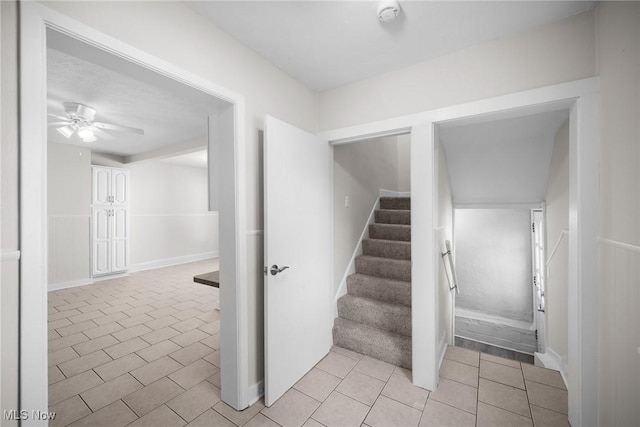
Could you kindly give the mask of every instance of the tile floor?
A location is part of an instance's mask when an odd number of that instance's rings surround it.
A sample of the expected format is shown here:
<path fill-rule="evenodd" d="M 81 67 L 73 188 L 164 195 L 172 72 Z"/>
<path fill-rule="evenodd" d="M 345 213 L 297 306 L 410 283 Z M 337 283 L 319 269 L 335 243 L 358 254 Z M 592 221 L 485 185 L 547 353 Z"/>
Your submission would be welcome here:
<path fill-rule="evenodd" d="M 216 269 L 215 261 L 204 261 L 133 274 L 128 277 L 49 293 L 49 408 L 58 414 L 50 426 L 229 426 L 366 426 L 377 427 L 406 426 L 567 426 L 567 392 L 557 372 L 456 347 L 449 347 L 441 368 L 439 390 L 430 393 L 411 384 L 410 371 L 336 347 L 269 409 L 260 401 L 240 413 L 220 401 L 219 344 L 219 315 L 213 308 L 218 300 L 218 289 L 192 283 L 192 275 Z"/>

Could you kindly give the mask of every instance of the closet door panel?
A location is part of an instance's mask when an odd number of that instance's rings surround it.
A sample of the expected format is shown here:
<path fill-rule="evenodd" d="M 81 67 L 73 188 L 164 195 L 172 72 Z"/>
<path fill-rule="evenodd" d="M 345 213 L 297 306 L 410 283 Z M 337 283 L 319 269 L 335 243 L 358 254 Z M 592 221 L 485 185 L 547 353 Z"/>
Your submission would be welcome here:
<path fill-rule="evenodd" d="M 92 245 L 92 274 L 95 276 L 111 273 L 111 223 L 110 210 L 106 208 L 94 208 L 92 211 L 92 232 L 93 236 Z"/>
<path fill-rule="evenodd" d="M 94 166 L 92 169 L 92 204 L 97 205 L 105 205 L 110 204 L 111 186 L 111 168 L 99 167 Z"/>
<path fill-rule="evenodd" d="M 113 227 L 112 236 L 112 258 L 113 262 L 112 269 L 114 271 L 123 271 L 128 268 L 129 260 L 129 221 L 128 210 L 124 208 L 112 208 L 113 215 L 112 218 Z"/>
<path fill-rule="evenodd" d="M 113 169 L 111 177 L 112 195 L 112 200 L 114 205 L 129 205 L 129 171 L 125 170 Z"/>

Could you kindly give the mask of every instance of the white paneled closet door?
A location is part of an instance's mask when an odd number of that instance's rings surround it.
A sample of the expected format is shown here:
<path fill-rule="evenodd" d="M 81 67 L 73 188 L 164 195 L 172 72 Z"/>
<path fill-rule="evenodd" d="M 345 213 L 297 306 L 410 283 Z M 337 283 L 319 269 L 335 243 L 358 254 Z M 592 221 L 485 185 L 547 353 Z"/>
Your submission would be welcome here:
<path fill-rule="evenodd" d="M 92 166 L 92 205 L 108 205 L 112 202 L 110 200 L 111 190 L 111 168 Z"/>
<path fill-rule="evenodd" d="M 129 239 L 129 225 L 128 208 L 122 208 L 114 207 L 112 210 L 112 265 L 112 272 L 119 272 L 127 270 L 129 263 L 128 245 Z"/>
<path fill-rule="evenodd" d="M 94 207 L 92 210 L 92 272 L 93 276 L 103 275 L 111 273 L 111 227 L 110 209 L 106 207 Z"/>
<path fill-rule="evenodd" d="M 111 184 L 112 204 L 120 206 L 129 205 L 129 170 L 113 169 L 111 173 Z"/>

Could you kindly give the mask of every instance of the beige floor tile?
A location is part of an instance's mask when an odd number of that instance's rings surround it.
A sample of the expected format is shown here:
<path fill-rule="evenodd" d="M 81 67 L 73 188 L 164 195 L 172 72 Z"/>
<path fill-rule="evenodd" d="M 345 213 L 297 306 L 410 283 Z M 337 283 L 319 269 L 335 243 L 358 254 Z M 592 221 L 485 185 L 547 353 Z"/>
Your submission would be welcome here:
<path fill-rule="evenodd" d="M 206 323 L 198 328 L 198 329 L 210 335 L 216 334 L 220 332 L 220 321 L 218 320 L 219 321 L 209 322 L 204 322 Z"/>
<path fill-rule="evenodd" d="M 521 366 L 520 362 L 513 360 L 500 357 L 492 355 L 485 353 L 481 353 L 480 356 L 481 360 L 485 360 L 491 362 L 500 364 L 508 366 L 515 368 L 520 368 Z"/>
<path fill-rule="evenodd" d="M 119 343 L 117 339 L 110 335 L 106 335 L 101 337 L 90 340 L 73 346 L 74 350 L 80 354 L 81 356 L 86 355 L 111 346 Z"/>
<path fill-rule="evenodd" d="M 153 307 L 149 305 L 141 305 L 137 306 L 134 306 L 133 308 L 123 311 L 125 313 L 129 316 L 134 317 L 143 314 L 148 314 L 149 311 L 155 310 L 155 307 Z"/>
<path fill-rule="evenodd" d="M 71 335 L 49 341 L 48 344 L 48 352 L 50 353 L 58 351 L 63 349 L 69 347 L 85 342 L 90 340 L 82 333 L 77 333 L 72 335 Z"/>
<path fill-rule="evenodd" d="M 138 381 L 144 385 L 148 385 L 184 367 L 170 357 L 166 356 L 133 370 L 130 372 Z"/>
<path fill-rule="evenodd" d="M 99 350 L 60 364 L 58 366 L 67 378 L 68 377 L 74 376 L 80 373 L 107 363 L 113 360 L 103 351 Z"/>
<path fill-rule="evenodd" d="M 519 388 L 524 389 L 524 382 L 521 369 L 517 369 L 512 367 L 482 360 L 480 366 L 480 377 L 493 381 Z"/>
<path fill-rule="evenodd" d="M 115 322 L 113 322 L 101 326 L 83 331 L 84 334 L 91 339 L 97 338 L 102 336 L 123 330 L 122 326 Z"/>
<path fill-rule="evenodd" d="M 81 397 L 94 412 L 142 388 L 144 386 L 128 373 L 123 375 L 80 394 Z"/>
<path fill-rule="evenodd" d="M 429 399 L 426 404 L 419 426 L 422 427 L 475 427 L 476 421 L 475 415 L 442 403 L 432 399 Z"/>
<path fill-rule="evenodd" d="M 146 361 L 145 361 L 134 353 L 132 353 L 95 368 L 94 370 L 104 381 L 108 381 L 129 372 L 146 364 Z"/>
<path fill-rule="evenodd" d="M 69 320 L 73 323 L 77 324 L 88 320 L 95 319 L 100 317 L 104 317 L 104 313 L 98 310 L 94 311 L 93 311 L 85 313 L 81 313 L 77 315 L 73 316 L 69 316 Z"/>
<path fill-rule="evenodd" d="M 206 379 L 208 381 L 216 386 L 216 387 L 221 388 L 221 373 L 219 372 Z"/>
<path fill-rule="evenodd" d="M 243 426 L 246 427 L 279 427 L 279 424 L 276 423 L 260 413 L 258 413 L 250 420 Z"/>
<path fill-rule="evenodd" d="M 184 366 L 188 365 L 192 363 L 201 358 L 203 358 L 211 354 L 214 350 L 207 346 L 198 342 L 193 344 L 175 352 L 170 354 L 169 356 L 180 363 Z"/>
<path fill-rule="evenodd" d="M 143 348 L 142 350 L 136 351 L 137 354 L 148 362 L 151 362 L 167 355 L 176 351 L 180 350 L 180 346 L 168 340 Z"/>
<path fill-rule="evenodd" d="M 536 382 L 566 390 L 566 387 L 562 378 L 561 373 L 557 371 L 536 366 L 527 364 L 522 364 L 522 369 L 525 380 Z"/>
<path fill-rule="evenodd" d="M 371 406 L 375 402 L 383 388 L 385 387 L 385 382 L 372 377 L 356 370 L 352 370 L 342 381 L 336 388 L 337 391 L 366 405 Z M 323 421 L 317 418 L 316 419 L 321 422 Z"/>
<path fill-rule="evenodd" d="M 96 328 L 98 325 L 94 322 L 90 320 L 86 321 L 72 324 L 67 326 L 56 328 L 56 330 L 60 336 L 64 337 L 70 335 L 90 329 Z"/>
<path fill-rule="evenodd" d="M 329 352 L 329 354 L 322 359 L 316 366 L 316 367 L 329 373 L 340 378 L 344 378 L 358 362 L 358 361 L 346 356 L 341 355 L 333 352 Z"/>
<path fill-rule="evenodd" d="M 393 373 L 382 391 L 382 395 L 405 404 L 419 410 L 423 410 L 429 395 L 429 391 L 412 384 L 411 380 L 405 375 Z"/>
<path fill-rule="evenodd" d="M 105 348 L 105 352 L 110 355 L 113 359 L 117 359 L 134 352 L 140 351 L 149 347 L 149 344 L 147 343 L 139 337 L 137 337 L 127 341 Z"/>
<path fill-rule="evenodd" d="M 66 319 L 73 316 L 82 314 L 79 310 L 75 309 L 71 309 L 71 310 L 64 311 L 60 311 L 55 313 L 50 313 L 48 316 L 48 321 L 50 322 L 62 319 Z"/>
<path fill-rule="evenodd" d="M 350 357 L 356 360 L 360 360 L 364 357 L 362 354 L 340 347 L 334 345 L 331 349 L 331 351 L 332 351 L 339 354 Z"/>
<path fill-rule="evenodd" d="M 405 427 L 418 426 L 422 412 L 394 400 L 388 398 L 384 396 L 380 396 L 371 409 L 365 420 L 366 424 L 372 427 L 376 427 L 401 426 Z"/>
<path fill-rule="evenodd" d="M 64 375 L 57 366 L 53 366 L 48 369 L 48 384 L 50 385 L 54 383 L 62 380 L 66 378 Z"/>
<path fill-rule="evenodd" d="M 480 354 L 479 352 L 459 347 L 452 346 L 448 346 L 445 354 L 445 358 L 451 360 L 462 363 L 477 367 L 479 367 Z"/>
<path fill-rule="evenodd" d="M 189 331 L 185 332 L 171 338 L 171 340 L 182 347 L 186 347 L 203 339 L 205 339 L 210 335 L 198 329 L 194 329 Z"/>
<path fill-rule="evenodd" d="M 145 323 L 145 325 L 154 330 L 173 325 L 180 322 L 180 320 L 174 317 L 169 315 L 170 316 L 165 316 Z"/>
<path fill-rule="evenodd" d="M 49 391 L 49 405 L 53 405 L 92 388 L 103 383 L 99 376 L 94 371 L 90 370 L 50 385 L 48 389 Z"/>
<path fill-rule="evenodd" d="M 477 427 L 518 427 L 533 426 L 533 422 L 530 418 L 524 417 L 515 413 L 486 404 L 482 402 L 478 402 Z"/>
<path fill-rule="evenodd" d="M 121 342 L 124 342 L 140 336 L 149 333 L 154 330 L 144 325 L 136 325 L 136 326 L 129 328 L 124 329 L 117 332 L 111 334 Z"/>
<path fill-rule="evenodd" d="M 264 404 L 262 400 L 260 400 L 242 411 L 238 411 L 221 401 L 217 403 L 213 406 L 213 409 L 238 426 L 243 426 L 253 418 L 264 408 Z"/>
<path fill-rule="evenodd" d="M 79 356 L 72 347 L 67 347 L 60 350 L 48 353 L 48 366 L 50 367 L 79 357 Z"/>
<path fill-rule="evenodd" d="M 443 359 L 440 369 L 440 376 L 452 380 L 475 387 L 478 387 L 478 368 L 462 363 L 446 359 Z"/>
<path fill-rule="evenodd" d="M 62 318 L 62 319 L 52 321 L 48 321 L 48 330 L 53 330 L 57 328 L 60 328 L 68 326 L 73 324 L 66 318 Z"/>
<path fill-rule="evenodd" d="M 203 344 L 213 349 L 218 350 L 220 349 L 220 343 L 219 334 L 215 334 L 213 335 L 208 337 L 200 341 Z"/>
<path fill-rule="evenodd" d="M 176 335 L 180 335 L 180 332 L 170 327 L 165 327 L 140 336 L 145 341 L 152 345 L 169 339 L 176 336 Z"/>
<path fill-rule="evenodd" d="M 320 405 L 320 402 L 294 389 L 290 389 L 272 405 L 268 408 L 264 408 L 261 412 L 269 418 L 279 424 L 285 427 L 300 427 Z"/>
<path fill-rule="evenodd" d="M 78 310 L 82 312 L 83 313 L 100 310 L 101 311 L 104 309 L 110 308 L 112 306 L 106 302 L 100 302 L 102 303 L 97 303 L 78 308 Z"/>
<path fill-rule="evenodd" d="M 49 422 L 49 427 L 63 427 L 81 418 L 91 414 L 91 411 L 78 395 L 72 397 L 55 405 L 49 407 L 49 411 L 57 413 L 56 414 L 55 418 Z"/>
<path fill-rule="evenodd" d="M 203 358 L 203 359 L 219 368 L 221 367 L 221 362 L 220 360 L 221 356 L 221 352 L 219 351 L 213 351 L 208 355 Z"/>
<path fill-rule="evenodd" d="M 189 308 L 189 309 L 178 311 L 174 314 L 172 315 L 177 318 L 181 320 L 185 320 L 204 314 L 201 311 L 194 308 Z"/>
<path fill-rule="evenodd" d="M 329 396 L 313 414 L 312 418 L 329 427 L 337 426 L 346 427 L 352 426 L 359 427 L 371 408 L 363 403 L 349 397 L 338 392 L 332 392 Z"/>
<path fill-rule="evenodd" d="M 127 427 L 180 427 L 186 425 L 186 422 L 179 416 L 165 405 L 162 405 L 132 423 Z"/>
<path fill-rule="evenodd" d="M 81 419 L 70 425 L 72 427 L 121 427 L 129 424 L 137 418 L 134 412 L 131 411 L 123 402 L 119 400 L 98 411 L 91 414 Z"/>
<path fill-rule="evenodd" d="M 197 328 L 205 324 L 202 320 L 194 317 L 186 320 L 181 321 L 172 325 L 172 327 L 184 333 Z"/>
<path fill-rule="evenodd" d="M 324 427 L 323 424 L 320 423 L 312 418 L 309 418 L 303 425 L 303 427 Z M 363 423 L 362 426 L 366 427 L 365 423 L 364 425 Z"/>
<path fill-rule="evenodd" d="M 187 421 L 192 421 L 204 412 L 219 402 L 221 398 L 219 389 L 207 381 L 203 381 L 168 402 L 167 406 Z"/>
<path fill-rule="evenodd" d="M 313 398 L 321 402 L 323 402 L 336 387 L 340 383 L 341 379 L 317 368 L 313 368 L 293 386 L 296 390 L 300 391 Z"/>
<path fill-rule="evenodd" d="M 219 371 L 219 368 L 201 359 L 179 370 L 168 376 L 172 380 L 185 389 L 188 389 L 205 380 Z"/>
<path fill-rule="evenodd" d="M 381 361 L 372 358 L 367 356 L 365 356 L 355 365 L 354 370 L 361 372 L 378 379 L 383 381 L 387 381 L 395 369 L 394 365 Z"/>
<path fill-rule="evenodd" d="M 189 427 L 213 427 L 211 426 L 220 427 L 236 427 L 235 425 L 221 415 L 215 411 L 209 409 L 193 421 L 186 425 Z"/>
<path fill-rule="evenodd" d="M 478 400 L 485 403 L 528 417 L 531 417 L 526 391 L 520 389 L 484 379 L 480 379 L 480 385 L 478 395 Z"/>
<path fill-rule="evenodd" d="M 169 306 L 158 309 L 156 309 L 148 312 L 146 313 L 155 319 L 156 319 L 171 315 L 179 311 L 176 308 Z"/>
<path fill-rule="evenodd" d="M 93 319 L 92 320 L 99 325 L 103 325 L 114 322 L 119 322 L 129 318 L 129 316 L 122 312 L 117 312 L 115 313 Z"/>
<path fill-rule="evenodd" d="M 473 387 L 464 384 L 449 380 L 445 378 L 441 378 L 436 391 L 431 392 L 429 398 L 465 411 L 474 414 L 476 413 L 477 399 L 477 389 Z"/>
<path fill-rule="evenodd" d="M 73 309 L 77 309 L 81 307 L 85 307 L 89 305 L 84 301 L 76 301 L 76 302 L 58 305 L 56 307 L 57 310 L 61 312 Z"/>
<path fill-rule="evenodd" d="M 534 424 L 537 427 L 570 427 L 567 415 L 546 409 L 533 405 L 531 405 L 531 410 L 533 418 Z"/>
<path fill-rule="evenodd" d="M 50 341 L 54 339 L 61 338 L 61 336 L 53 329 L 48 331 L 48 341 Z"/>
<path fill-rule="evenodd" d="M 568 396 L 567 391 L 554 387 L 529 381 L 526 381 L 527 393 L 530 404 L 565 414 L 568 414 Z"/>
<path fill-rule="evenodd" d="M 141 314 L 133 317 L 129 317 L 129 318 L 118 321 L 123 327 L 127 328 L 135 326 L 139 324 L 142 324 L 153 320 L 155 319 L 150 316 L 146 314 Z"/>
<path fill-rule="evenodd" d="M 206 323 L 215 321 L 220 319 L 220 317 L 219 310 L 209 310 L 198 316 L 198 318 Z"/>
<path fill-rule="evenodd" d="M 123 400 L 138 416 L 142 416 L 148 413 L 185 391 L 181 387 L 169 379 L 165 377 L 123 398 Z"/>
<path fill-rule="evenodd" d="M 124 303 L 123 304 L 113 305 L 107 308 L 100 309 L 101 311 L 107 315 L 110 315 L 118 312 L 122 312 L 129 309 L 133 308 L 131 305 Z"/>

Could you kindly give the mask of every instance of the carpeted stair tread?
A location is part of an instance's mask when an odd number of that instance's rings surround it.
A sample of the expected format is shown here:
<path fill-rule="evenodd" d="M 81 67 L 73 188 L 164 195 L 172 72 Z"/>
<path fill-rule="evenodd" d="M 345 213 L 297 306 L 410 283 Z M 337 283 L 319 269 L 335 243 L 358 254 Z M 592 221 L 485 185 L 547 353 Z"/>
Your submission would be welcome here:
<path fill-rule="evenodd" d="M 375 212 L 375 223 L 392 224 L 396 224 L 411 225 L 411 210 L 387 209 L 377 209 Z"/>
<path fill-rule="evenodd" d="M 405 241 L 411 241 L 411 225 L 395 224 L 380 224 L 374 223 L 369 225 L 369 238 L 386 240 Z"/>
<path fill-rule="evenodd" d="M 411 280 L 411 260 L 401 260 L 361 255 L 356 257 L 355 262 L 355 267 L 356 273 L 377 277 L 410 282 Z"/>
<path fill-rule="evenodd" d="M 377 239 L 365 239 L 362 241 L 363 249 L 363 254 L 372 256 L 396 259 L 400 259 L 411 260 L 411 242 L 389 240 Z"/>
<path fill-rule="evenodd" d="M 411 308 L 403 305 L 355 296 L 346 294 L 338 300 L 338 314 L 340 318 L 350 320 L 383 330 L 407 336 L 411 336 Z"/>
<path fill-rule="evenodd" d="M 411 208 L 411 201 L 410 197 L 380 197 L 380 208 L 383 209 L 408 210 L 412 209 Z"/>
<path fill-rule="evenodd" d="M 349 295 L 351 295 L 393 303 L 400 304 L 411 307 L 411 282 L 388 279 L 360 274 L 356 273 L 351 275 L 347 279 L 347 290 Z"/>
<path fill-rule="evenodd" d="M 345 348 L 407 369 L 411 369 L 412 361 L 411 350 L 412 341 L 411 337 L 393 333 L 368 326 L 363 324 L 338 317 L 334 322 L 333 333 L 334 345 Z"/>

